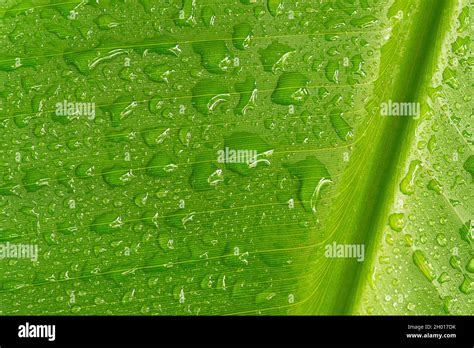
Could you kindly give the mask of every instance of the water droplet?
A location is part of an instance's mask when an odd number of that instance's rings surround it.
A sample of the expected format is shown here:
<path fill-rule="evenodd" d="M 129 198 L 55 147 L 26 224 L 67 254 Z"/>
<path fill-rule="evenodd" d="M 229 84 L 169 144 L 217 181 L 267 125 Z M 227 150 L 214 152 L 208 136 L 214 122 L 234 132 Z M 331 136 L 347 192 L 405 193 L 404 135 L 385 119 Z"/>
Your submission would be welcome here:
<path fill-rule="evenodd" d="M 465 162 L 463 166 L 464 169 L 470 174 L 473 181 L 474 181 L 474 155 L 471 155 Z"/>
<path fill-rule="evenodd" d="M 447 244 L 447 240 L 446 236 L 442 233 L 438 233 L 440 234 L 437 234 L 436 239 L 437 243 L 441 246 L 446 246 Z"/>
<path fill-rule="evenodd" d="M 216 177 L 213 178 L 213 173 L 215 173 L 218 168 L 214 163 L 217 157 L 217 155 L 211 152 L 207 153 L 196 156 L 192 166 L 192 172 L 190 178 L 190 184 L 192 188 L 196 191 L 200 191 L 211 190 L 218 184 L 218 178 Z"/>
<path fill-rule="evenodd" d="M 150 128 L 143 130 L 142 130 L 141 134 L 145 142 L 149 147 L 156 148 L 158 144 L 159 145 L 162 144 L 165 140 L 170 138 L 170 134 L 171 132 L 170 128 L 159 127 L 157 128 Z"/>
<path fill-rule="evenodd" d="M 241 175 L 245 176 L 254 172 L 256 167 L 257 168 L 263 165 L 270 165 L 270 157 L 273 152 L 272 147 L 256 134 L 245 132 L 236 132 L 225 138 L 225 147 L 223 150 L 219 150 L 217 160 L 221 163 L 225 163 L 227 168 Z"/>
<path fill-rule="evenodd" d="M 389 216 L 389 224 L 391 228 L 395 231 L 399 232 L 404 228 L 405 224 L 405 217 L 403 213 L 396 213 Z"/>
<path fill-rule="evenodd" d="M 131 95 L 125 95 L 119 97 L 111 104 L 101 106 L 101 109 L 106 113 L 110 114 L 111 122 L 113 127 L 118 127 L 122 125 L 123 120 L 129 116 L 137 106 L 138 104 Z"/>
<path fill-rule="evenodd" d="M 459 289 L 462 293 L 467 294 L 469 294 L 473 292 L 474 288 L 474 280 L 466 274 L 464 275 L 464 279 L 462 283 L 459 287 Z"/>
<path fill-rule="evenodd" d="M 235 89 L 240 97 L 239 102 L 235 109 L 236 113 L 240 115 L 245 115 L 247 111 L 254 108 L 257 97 L 256 80 L 252 77 L 247 77 L 245 81 L 235 84 Z"/>
<path fill-rule="evenodd" d="M 280 43 L 274 40 L 267 48 L 259 50 L 260 58 L 264 71 L 271 72 L 275 72 L 279 70 L 285 70 L 289 56 L 296 50 L 285 44 Z"/>
<path fill-rule="evenodd" d="M 194 51 L 201 56 L 201 63 L 209 72 L 217 74 L 221 74 L 232 71 L 234 68 L 234 57 L 231 53 L 226 44 L 225 40 L 216 40 L 212 41 L 200 41 L 194 42 L 192 46 Z"/>
<path fill-rule="evenodd" d="M 415 182 L 414 184 L 416 174 L 417 172 L 421 167 L 421 161 L 417 160 L 412 160 L 410 163 L 407 173 L 404 178 L 401 182 L 400 185 L 400 191 L 406 195 L 411 195 L 414 193 L 415 187 Z"/>
<path fill-rule="evenodd" d="M 215 24 L 216 16 L 214 11 L 211 6 L 204 6 L 201 11 L 201 17 L 203 22 L 207 27 L 211 27 L 212 26 Z"/>
<path fill-rule="evenodd" d="M 336 133 L 340 139 L 346 141 L 352 138 L 353 136 L 353 128 L 347 123 L 343 117 L 343 113 L 341 112 L 334 112 L 330 114 L 330 120 L 331 124 L 336 132 Z"/>
<path fill-rule="evenodd" d="M 149 38 L 142 41 L 134 45 L 134 50 L 141 55 L 144 55 L 146 51 L 167 55 L 180 56 L 181 50 L 178 44 L 174 38 L 168 35 L 164 35 L 153 38 Z"/>
<path fill-rule="evenodd" d="M 135 296 L 136 289 L 131 289 L 127 291 L 126 291 L 123 296 L 122 299 L 122 304 L 127 305 L 134 300 Z"/>
<path fill-rule="evenodd" d="M 175 20 L 176 25 L 181 26 L 192 26 L 196 24 L 196 0 L 182 0 L 182 7 L 180 11 L 178 12 L 177 17 Z"/>
<path fill-rule="evenodd" d="M 474 273 L 474 258 L 473 259 L 472 257 L 466 266 L 466 270 L 471 273 Z"/>
<path fill-rule="evenodd" d="M 166 177 L 171 175 L 178 167 L 174 162 L 174 161 L 167 153 L 163 152 L 159 152 L 152 157 L 147 164 L 146 169 L 146 173 L 151 176 L 156 177 Z"/>
<path fill-rule="evenodd" d="M 124 224 L 122 216 L 116 213 L 112 212 L 107 212 L 96 217 L 90 226 L 91 230 L 94 232 L 101 234 L 111 233 L 121 229 Z"/>
<path fill-rule="evenodd" d="M 418 268 L 427 279 L 431 282 L 435 279 L 435 275 L 431 265 L 426 258 L 423 252 L 419 250 L 416 250 L 413 254 L 413 261 Z"/>
<path fill-rule="evenodd" d="M 132 180 L 135 176 L 133 174 L 131 169 L 122 166 L 116 165 L 115 166 L 107 168 L 102 171 L 102 176 L 105 182 L 112 187 L 118 187 L 128 185 Z"/>
<path fill-rule="evenodd" d="M 285 166 L 291 174 L 297 176 L 300 182 L 298 196 L 305 210 L 309 212 L 315 212 L 317 204 L 323 191 L 332 181 L 328 171 L 325 165 L 313 156 L 309 156 L 304 160 L 291 164 L 286 164 Z"/>
<path fill-rule="evenodd" d="M 431 179 L 428 184 L 427 186 L 429 190 L 436 192 L 438 194 L 442 193 L 441 192 L 441 186 L 439 182 L 435 179 Z"/>
<path fill-rule="evenodd" d="M 135 196 L 134 201 L 135 205 L 136 205 L 139 207 L 145 207 L 146 204 L 148 199 L 148 193 L 143 193 Z"/>
<path fill-rule="evenodd" d="M 325 68 L 325 75 L 328 80 L 334 83 L 338 84 L 339 82 L 339 62 L 334 60 L 330 60 L 327 64 Z"/>
<path fill-rule="evenodd" d="M 459 257 L 455 255 L 452 255 L 450 258 L 449 262 L 452 267 L 457 270 L 462 272 L 461 265 L 461 261 Z"/>
<path fill-rule="evenodd" d="M 76 167 L 75 172 L 76 176 L 80 179 L 84 179 L 93 177 L 95 173 L 94 174 L 94 169 L 95 169 L 94 165 L 89 163 L 83 163 L 85 164 L 81 164 Z"/>
<path fill-rule="evenodd" d="M 306 100 L 309 95 L 309 91 L 307 90 L 306 85 L 308 81 L 307 77 L 300 73 L 296 72 L 287 72 L 282 74 L 279 78 L 277 85 L 271 96 L 273 102 L 277 104 L 284 105 L 302 105 Z"/>
<path fill-rule="evenodd" d="M 144 72 L 151 81 L 161 83 L 168 83 L 169 81 L 170 75 L 175 71 L 167 64 L 154 64 L 152 65 L 147 65 L 143 70 Z"/>
<path fill-rule="evenodd" d="M 377 24 L 378 23 L 378 19 L 375 16 L 371 15 L 367 15 L 360 18 L 355 18 L 350 20 L 350 24 L 357 27 L 362 28 L 368 28 L 373 26 Z"/>
<path fill-rule="evenodd" d="M 227 102 L 230 98 L 230 93 L 225 85 L 214 80 L 202 80 L 197 83 L 194 87 L 192 91 L 192 101 L 193 105 L 197 110 L 203 114 L 207 115 L 213 113 L 217 108 L 220 104 Z"/>
<path fill-rule="evenodd" d="M 448 282 L 452 279 L 451 278 L 447 272 L 442 272 L 438 278 L 438 282 L 441 284 Z"/>
<path fill-rule="evenodd" d="M 25 172 L 25 175 L 22 180 L 25 190 L 29 192 L 35 192 L 47 186 L 49 186 L 49 182 L 50 178 L 44 173 L 36 169 L 30 169 Z"/>
<path fill-rule="evenodd" d="M 273 17 L 275 17 L 283 12 L 284 7 L 283 2 L 282 0 L 267 0 L 267 6 L 268 10 Z"/>
<path fill-rule="evenodd" d="M 98 27 L 102 30 L 108 30 L 116 27 L 120 24 L 119 23 L 114 17 L 108 14 L 103 14 L 99 16 L 93 21 L 98 25 Z"/>

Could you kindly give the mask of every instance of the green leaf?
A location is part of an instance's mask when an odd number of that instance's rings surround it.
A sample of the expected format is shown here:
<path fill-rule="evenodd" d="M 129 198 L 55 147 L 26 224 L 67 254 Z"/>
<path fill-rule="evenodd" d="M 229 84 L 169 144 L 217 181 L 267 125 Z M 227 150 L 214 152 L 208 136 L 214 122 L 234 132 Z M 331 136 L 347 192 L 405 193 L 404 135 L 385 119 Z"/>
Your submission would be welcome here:
<path fill-rule="evenodd" d="M 132 2 L 77 2 L 65 6 L 56 1 L 10 1 L 0 7 L 0 132 L 0 302 L 0 314 L 141 315 L 243 315 L 471 314 L 474 285 L 473 217 L 472 84 L 473 55 L 469 47 L 473 35 L 468 0 L 395 0 L 389 3 L 375 0 L 297 1 L 185 1 L 179 6 L 164 0 Z M 56 105 L 69 105 L 59 116 Z"/>

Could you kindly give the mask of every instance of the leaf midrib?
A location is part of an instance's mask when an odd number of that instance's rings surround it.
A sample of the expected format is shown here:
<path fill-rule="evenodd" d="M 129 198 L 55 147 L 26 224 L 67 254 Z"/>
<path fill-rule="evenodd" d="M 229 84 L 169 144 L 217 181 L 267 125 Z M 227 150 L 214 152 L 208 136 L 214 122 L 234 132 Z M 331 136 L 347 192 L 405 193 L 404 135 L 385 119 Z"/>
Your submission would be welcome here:
<path fill-rule="evenodd" d="M 413 137 L 417 121 L 410 117 L 383 117 L 377 112 L 368 133 L 375 136 L 365 136 L 355 149 L 351 158 L 352 162 L 362 161 L 374 167 L 368 169 L 355 163 L 350 163 L 348 168 L 362 167 L 362 173 L 346 172 L 345 176 L 358 175 L 362 177 L 357 183 L 352 195 L 337 204 L 335 209 L 346 209 L 351 211 L 343 215 L 334 228 L 338 230 L 335 238 L 339 244 L 365 244 L 366 256 L 365 262 L 359 263 L 353 260 L 333 261 L 329 262 L 330 271 L 318 282 L 325 282 L 324 290 L 318 299 L 312 299 L 311 314 L 352 314 L 360 298 L 361 290 L 366 282 L 364 275 L 369 274 L 376 251 L 375 248 L 385 225 L 389 207 L 387 203 L 392 201 L 401 169 L 403 169 Z M 442 18 L 448 9 L 452 8 L 452 0 L 421 1 L 414 16 L 417 20 L 413 22 L 407 34 L 405 56 L 401 56 L 400 64 L 394 68 L 398 72 L 391 92 L 383 92 L 375 106 L 376 108 L 382 101 L 417 102 L 422 94 L 424 85 L 438 53 L 435 49 Z"/>

